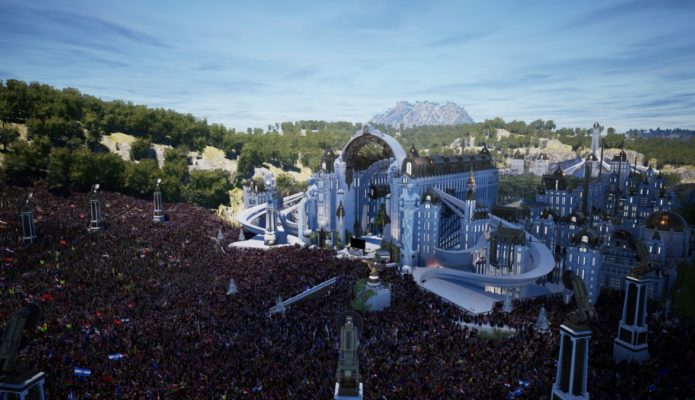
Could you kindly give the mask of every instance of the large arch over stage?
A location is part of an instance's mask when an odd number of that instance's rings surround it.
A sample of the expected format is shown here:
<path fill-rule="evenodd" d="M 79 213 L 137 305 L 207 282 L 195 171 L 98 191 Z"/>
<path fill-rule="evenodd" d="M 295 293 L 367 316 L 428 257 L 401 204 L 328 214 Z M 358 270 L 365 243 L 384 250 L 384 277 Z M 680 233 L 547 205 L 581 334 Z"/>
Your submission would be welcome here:
<path fill-rule="evenodd" d="M 375 129 L 365 125 L 362 132 L 352 136 L 342 151 L 339 159 L 345 166 L 345 175 L 346 183 L 351 184 L 354 171 L 365 171 L 374 164 L 383 160 L 396 159 L 395 165 L 400 166 L 406 157 L 406 153 L 399 143 L 393 137 L 386 135 Z"/>

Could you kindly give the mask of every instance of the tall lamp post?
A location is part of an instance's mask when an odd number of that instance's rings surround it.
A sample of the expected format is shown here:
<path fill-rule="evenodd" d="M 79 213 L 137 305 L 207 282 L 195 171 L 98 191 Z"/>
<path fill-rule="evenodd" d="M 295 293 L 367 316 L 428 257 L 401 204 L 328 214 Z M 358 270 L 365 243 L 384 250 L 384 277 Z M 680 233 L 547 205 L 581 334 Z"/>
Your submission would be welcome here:
<path fill-rule="evenodd" d="M 26 243 L 27 242 L 32 242 L 37 238 L 33 211 L 34 206 L 33 199 L 33 193 L 29 193 L 26 197 L 24 205 L 20 214 L 21 219 L 22 231 L 22 241 Z"/>
<path fill-rule="evenodd" d="M 153 222 L 161 222 L 165 221 L 165 216 L 163 212 L 163 205 L 161 192 L 160 187 L 161 182 L 161 178 L 158 178 L 156 182 L 153 195 L 154 209 Z"/>
<path fill-rule="evenodd" d="M 91 189 L 90 208 L 90 219 L 89 232 L 97 232 L 105 230 L 104 220 L 101 207 L 101 203 L 99 193 L 100 184 L 94 184 Z"/>

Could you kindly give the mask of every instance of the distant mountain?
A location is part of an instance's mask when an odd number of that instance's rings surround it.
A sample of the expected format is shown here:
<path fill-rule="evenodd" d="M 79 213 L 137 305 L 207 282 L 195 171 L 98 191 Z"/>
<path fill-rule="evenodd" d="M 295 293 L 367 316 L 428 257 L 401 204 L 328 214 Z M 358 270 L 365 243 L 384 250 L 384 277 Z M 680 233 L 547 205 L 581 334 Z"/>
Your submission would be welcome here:
<path fill-rule="evenodd" d="M 375 115 L 370 122 L 377 124 L 381 124 L 398 127 L 402 124 L 407 127 L 430 125 L 448 125 L 471 124 L 474 122 L 463 107 L 451 102 L 441 105 L 442 104 L 426 101 L 419 101 L 414 104 L 404 101 L 400 101 L 392 108 L 383 113 Z"/>

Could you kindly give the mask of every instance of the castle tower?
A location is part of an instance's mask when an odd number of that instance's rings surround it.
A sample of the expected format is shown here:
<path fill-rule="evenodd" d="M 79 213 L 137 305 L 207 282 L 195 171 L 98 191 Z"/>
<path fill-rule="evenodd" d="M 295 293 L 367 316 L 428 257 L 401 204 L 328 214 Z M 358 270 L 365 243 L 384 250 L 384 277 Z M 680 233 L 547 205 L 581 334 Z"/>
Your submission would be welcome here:
<path fill-rule="evenodd" d="M 595 122 L 593 126 L 592 138 L 591 147 L 591 154 L 592 154 L 598 157 L 599 151 L 599 130 L 600 126 L 598 122 Z"/>

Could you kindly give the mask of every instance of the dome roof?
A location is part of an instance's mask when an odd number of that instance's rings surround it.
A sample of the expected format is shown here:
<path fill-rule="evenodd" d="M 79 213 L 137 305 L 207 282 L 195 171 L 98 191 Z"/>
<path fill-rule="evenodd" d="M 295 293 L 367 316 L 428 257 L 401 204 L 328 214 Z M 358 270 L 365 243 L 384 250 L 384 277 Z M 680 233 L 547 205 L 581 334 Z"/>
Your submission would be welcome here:
<path fill-rule="evenodd" d="M 647 228 L 662 231 L 669 231 L 673 230 L 681 233 L 687 229 L 687 224 L 683 217 L 676 213 L 668 211 L 658 211 L 647 217 L 645 221 L 645 225 Z"/>

